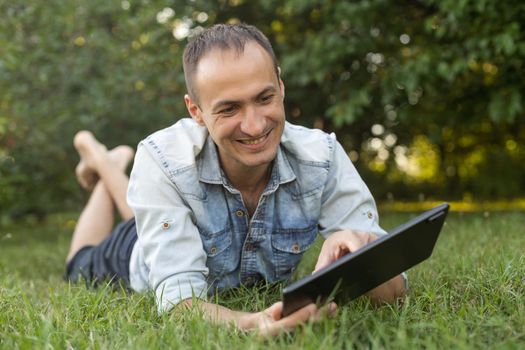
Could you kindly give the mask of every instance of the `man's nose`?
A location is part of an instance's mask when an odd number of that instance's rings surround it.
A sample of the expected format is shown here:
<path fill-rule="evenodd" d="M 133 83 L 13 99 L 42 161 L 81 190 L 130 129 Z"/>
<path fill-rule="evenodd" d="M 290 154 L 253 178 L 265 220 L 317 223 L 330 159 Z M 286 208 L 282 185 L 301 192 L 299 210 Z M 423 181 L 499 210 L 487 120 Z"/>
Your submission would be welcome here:
<path fill-rule="evenodd" d="M 265 123 L 265 119 L 256 106 L 247 106 L 241 123 L 241 131 L 246 134 L 253 137 L 258 137 L 262 135 L 266 127 Z"/>

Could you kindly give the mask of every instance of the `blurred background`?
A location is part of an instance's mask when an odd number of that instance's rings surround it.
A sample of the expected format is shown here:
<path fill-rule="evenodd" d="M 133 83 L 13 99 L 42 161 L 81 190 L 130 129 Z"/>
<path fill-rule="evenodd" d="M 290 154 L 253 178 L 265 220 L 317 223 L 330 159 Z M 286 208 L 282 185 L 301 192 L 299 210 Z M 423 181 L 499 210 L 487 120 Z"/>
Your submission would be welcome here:
<path fill-rule="evenodd" d="M 270 38 L 280 62 L 286 93 L 287 119 L 293 123 L 335 132 L 378 201 L 384 203 L 420 202 L 430 200 L 451 200 L 465 203 L 488 202 L 522 203 L 525 192 L 525 2 L 486 0 L 399 1 L 383 0 L 352 1 L 306 0 L 133 1 L 81 0 L 16 1 L 0 0 L 0 219 L 4 222 L 28 217 L 39 220 L 54 212 L 80 209 L 86 197 L 75 180 L 74 171 L 78 158 L 72 145 L 73 134 L 80 129 L 92 130 L 109 148 L 124 143 L 134 146 L 151 132 L 168 126 L 187 115 L 182 98 L 185 91 L 181 55 L 188 38 L 214 23 L 245 22 L 257 26 Z"/>

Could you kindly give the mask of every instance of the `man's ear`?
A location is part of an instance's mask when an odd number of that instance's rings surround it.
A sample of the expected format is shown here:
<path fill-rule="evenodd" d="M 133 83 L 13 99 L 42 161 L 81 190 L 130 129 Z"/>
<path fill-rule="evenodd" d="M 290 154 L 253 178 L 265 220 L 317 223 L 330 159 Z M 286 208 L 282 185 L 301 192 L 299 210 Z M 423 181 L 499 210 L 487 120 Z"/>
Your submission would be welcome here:
<path fill-rule="evenodd" d="M 283 82 L 281 78 L 281 69 L 278 65 L 277 69 L 278 71 L 278 77 L 280 90 L 281 92 L 282 98 L 284 101 L 285 93 L 285 87 Z"/>
<path fill-rule="evenodd" d="M 184 94 L 184 101 L 187 109 L 191 117 L 200 125 L 204 125 L 204 121 L 203 120 L 201 111 L 199 107 L 192 99 L 188 94 Z"/>

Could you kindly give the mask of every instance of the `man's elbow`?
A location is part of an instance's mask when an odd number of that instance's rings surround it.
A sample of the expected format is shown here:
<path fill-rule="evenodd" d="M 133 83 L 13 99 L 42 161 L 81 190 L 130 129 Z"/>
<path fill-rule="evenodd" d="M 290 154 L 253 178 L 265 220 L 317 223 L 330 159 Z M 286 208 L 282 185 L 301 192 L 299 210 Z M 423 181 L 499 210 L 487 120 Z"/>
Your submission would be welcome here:
<path fill-rule="evenodd" d="M 407 291 L 405 285 L 405 281 L 403 277 L 399 275 L 386 282 L 372 290 L 367 293 L 367 295 L 371 300 L 373 304 L 377 305 L 390 304 L 396 302 L 401 301 L 406 297 Z"/>

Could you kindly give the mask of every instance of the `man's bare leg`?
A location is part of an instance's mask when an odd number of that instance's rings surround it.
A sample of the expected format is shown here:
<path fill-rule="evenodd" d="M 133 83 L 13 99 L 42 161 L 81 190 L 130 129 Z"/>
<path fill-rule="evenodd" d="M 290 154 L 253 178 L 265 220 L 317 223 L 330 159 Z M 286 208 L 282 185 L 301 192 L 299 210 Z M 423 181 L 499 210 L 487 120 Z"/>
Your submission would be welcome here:
<path fill-rule="evenodd" d="M 133 157 L 133 149 L 127 146 L 119 146 L 108 152 L 105 146 L 99 143 L 90 132 L 82 131 L 75 136 L 74 144 L 81 156 L 81 163 L 83 162 L 86 172 L 91 172 L 101 179 L 94 186 L 93 192 L 76 225 L 66 262 L 70 260 L 82 247 L 89 245 L 96 245 L 103 241 L 111 232 L 114 224 L 114 206 L 116 206 L 122 219 L 126 220 L 132 218 L 133 214 L 126 201 L 126 193 L 129 180 L 125 172 L 127 166 Z"/>
<path fill-rule="evenodd" d="M 69 261 L 79 250 L 85 246 L 93 245 L 97 245 L 103 241 L 111 232 L 114 222 L 114 206 L 111 197 L 102 182 L 98 182 L 95 187 L 86 205 L 79 218 L 75 227 L 66 261 Z"/>

